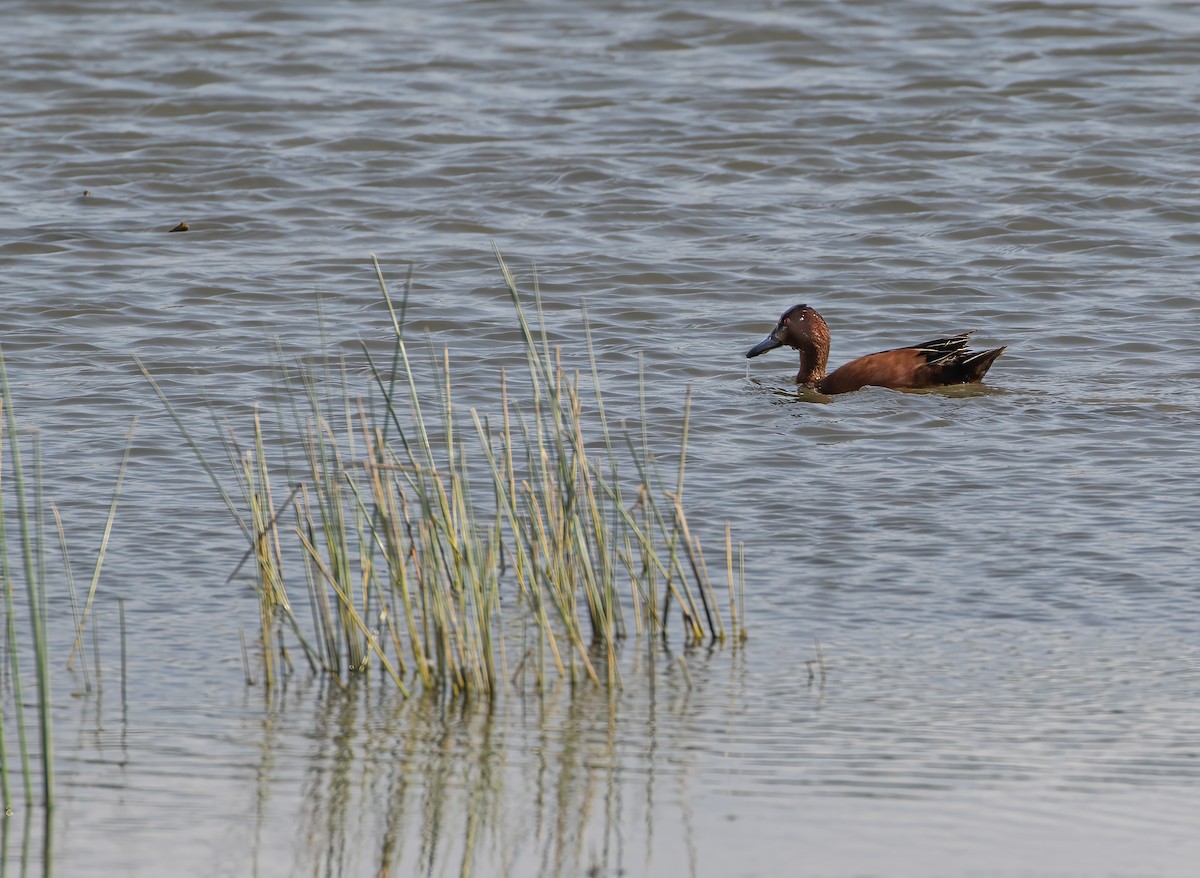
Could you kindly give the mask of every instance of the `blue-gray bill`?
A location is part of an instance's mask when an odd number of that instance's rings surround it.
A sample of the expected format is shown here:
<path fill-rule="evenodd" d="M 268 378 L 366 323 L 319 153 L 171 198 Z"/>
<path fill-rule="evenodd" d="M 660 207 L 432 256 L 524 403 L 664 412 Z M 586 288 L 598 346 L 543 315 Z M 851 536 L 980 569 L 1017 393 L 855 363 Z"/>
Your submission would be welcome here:
<path fill-rule="evenodd" d="M 767 335 L 764 339 L 750 349 L 746 354 L 746 358 L 752 358 L 758 356 L 783 345 L 783 342 L 778 339 L 774 333 Z"/>

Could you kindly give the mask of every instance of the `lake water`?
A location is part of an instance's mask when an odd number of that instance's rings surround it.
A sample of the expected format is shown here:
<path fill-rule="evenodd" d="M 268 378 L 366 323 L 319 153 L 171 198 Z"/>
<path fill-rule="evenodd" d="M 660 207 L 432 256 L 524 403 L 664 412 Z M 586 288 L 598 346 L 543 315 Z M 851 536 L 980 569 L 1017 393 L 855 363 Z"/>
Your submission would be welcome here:
<path fill-rule="evenodd" d="M 105 689 L 89 694 L 56 657 L 54 710 L 59 790 L 49 847 L 20 800 L 6 824 L 1 873 L 73 875 L 452 875 L 1193 876 L 1200 859 L 1200 552 L 1197 544 L 1200 302 L 1200 15 L 1189 2 L 614 2 L 79 2 L 3 3 L 0 81 L 0 336 L 18 416 L 41 434 L 48 492 L 62 508 L 80 583 L 88 580 L 128 422 L 138 416 L 136 446 L 96 605 Z M 693 388 L 687 502 L 715 555 L 726 519 L 746 546 L 748 641 L 743 648 L 627 655 L 620 693 L 558 683 L 542 696 L 508 693 L 494 705 L 401 698 L 377 681 L 342 694 L 302 674 L 275 693 L 244 687 L 238 630 L 253 632 L 258 612 L 245 579 L 228 580 L 244 548 L 239 532 L 130 359 L 138 354 L 201 429 L 210 405 L 236 421 L 273 394 L 274 336 L 294 355 L 340 354 L 369 390 L 361 344 L 386 352 L 391 328 L 368 257 L 374 252 L 397 289 L 414 265 L 409 331 L 449 350 L 460 406 L 490 406 L 519 342 L 491 242 L 532 290 L 535 264 L 549 327 L 566 360 L 585 368 L 584 301 L 612 418 L 637 418 L 641 358 L 649 428 L 670 445 Z M 982 346 L 1010 345 L 979 392 L 901 394 L 872 388 L 821 404 L 795 396 L 793 353 L 743 359 L 784 309 L 803 300 L 823 312 L 834 334 L 831 362 L 971 328 Z M 127 706 L 120 700 L 116 598 L 128 616 Z M 52 583 L 54 617 L 69 620 L 64 586 Z M 810 677 L 819 637 L 826 674 Z M 11 693 L 3 717 L 13 754 Z"/>

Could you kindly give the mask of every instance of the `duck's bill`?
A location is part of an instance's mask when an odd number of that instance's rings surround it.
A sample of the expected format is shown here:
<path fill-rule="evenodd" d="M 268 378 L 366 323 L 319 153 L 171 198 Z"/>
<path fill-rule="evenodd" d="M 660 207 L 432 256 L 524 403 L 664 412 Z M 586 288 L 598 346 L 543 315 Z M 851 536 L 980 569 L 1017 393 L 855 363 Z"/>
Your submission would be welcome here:
<path fill-rule="evenodd" d="M 783 343 L 772 334 L 769 334 L 761 341 L 750 349 L 746 354 L 747 359 L 755 357 L 782 346 Z"/>

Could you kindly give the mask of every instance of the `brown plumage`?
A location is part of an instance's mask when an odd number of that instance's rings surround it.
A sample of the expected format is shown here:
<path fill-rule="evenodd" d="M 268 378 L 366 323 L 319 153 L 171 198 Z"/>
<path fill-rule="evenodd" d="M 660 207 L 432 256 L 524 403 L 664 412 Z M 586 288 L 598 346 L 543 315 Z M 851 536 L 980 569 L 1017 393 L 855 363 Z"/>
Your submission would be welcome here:
<path fill-rule="evenodd" d="M 800 368 L 796 377 L 797 383 L 825 394 L 836 394 L 854 391 L 868 385 L 896 389 L 916 389 L 980 382 L 991 365 L 1007 348 L 1003 347 L 980 352 L 968 351 L 969 332 L 908 347 L 889 350 L 861 357 L 844 365 L 827 375 L 826 370 L 830 344 L 830 334 L 826 322 L 816 310 L 806 305 L 797 305 L 785 312 L 772 332 L 746 353 L 747 359 L 787 345 L 800 353 Z"/>

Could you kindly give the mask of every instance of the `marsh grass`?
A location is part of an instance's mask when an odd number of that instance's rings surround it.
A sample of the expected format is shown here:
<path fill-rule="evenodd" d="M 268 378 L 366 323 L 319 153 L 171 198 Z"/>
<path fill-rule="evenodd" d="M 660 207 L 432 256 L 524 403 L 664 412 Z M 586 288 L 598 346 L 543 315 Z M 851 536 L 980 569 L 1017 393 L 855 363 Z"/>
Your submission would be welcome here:
<path fill-rule="evenodd" d="M 25 705 L 26 701 L 21 669 L 23 639 L 18 630 L 18 606 L 14 582 L 23 580 L 25 584 L 25 605 L 20 608 L 27 622 L 29 650 L 34 665 L 36 686 L 32 701 L 36 708 L 42 780 L 42 803 L 48 811 L 54 805 L 54 783 L 45 569 L 42 559 L 41 531 L 31 519 L 31 509 L 41 497 L 40 480 L 35 479 L 34 498 L 30 497 L 5 365 L 0 354 L 0 426 L 5 436 L 0 437 L 0 456 L 7 438 L 17 529 L 15 550 L 10 544 L 4 498 L 8 487 L 0 484 L 0 573 L 4 585 L 7 679 L 10 684 L 25 801 L 34 804 L 32 752 L 26 729 Z M 3 796 L 6 817 L 14 812 L 7 745 L 3 730 L 6 724 L 0 716 L 0 792 Z"/>
<path fill-rule="evenodd" d="M 646 438 L 613 429 L 606 418 L 599 368 L 587 330 L 589 382 L 562 365 L 562 354 L 550 347 L 535 286 L 536 323 L 531 324 L 513 275 L 498 252 L 496 256 L 522 338 L 528 375 L 519 400 L 508 375 L 500 374 L 496 411 L 457 407 L 449 352 L 430 353 L 429 384 L 421 387 L 403 331 L 412 273 L 399 303 L 394 302 L 377 261 L 372 260 L 395 335 L 390 363 L 378 364 L 364 344 L 369 394 L 352 394 L 345 364 L 282 364 L 274 425 L 255 407 L 246 441 L 218 422 L 235 491 L 229 491 L 178 410 L 139 359 L 139 367 L 209 475 L 249 541 L 243 564 L 253 566 L 264 684 L 271 686 L 295 669 L 285 641 L 291 638 L 310 667 L 343 684 L 375 663 L 405 695 L 414 683 L 429 691 L 488 694 L 506 678 L 529 678 L 540 688 L 550 673 L 577 682 L 618 685 L 618 644 L 629 636 L 666 638 L 673 617 L 684 645 L 744 638 L 741 569 L 728 528 L 725 541 L 729 601 L 723 605 L 712 583 L 700 542 L 689 526 L 683 503 L 690 405 L 686 397 L 675 469 L 664 479 Z M 302 621 L 288 592 L 298 566 L 303 572 L 307 620 Z"/>
<path fill-rule="evenodd" d="M 84 626 L 98 585 L 132 441 L 132 426 L 124 458 L 121 464 L 107 522 L 94 567 L 86 608 L 79 611 L 65 534 L 58 508 L 44 496 L 41 448 L 37 430 L 19 431 L 4 359 L 0 351 L 0 575 L 3 591 L 4 623 L 4 650 L 0 665 L 0 790 L 6 819 L 16 812 L 12 773 L 15 766 L 19 773 L 27 808 L 40 804 L 48 815 L 54 808 L 54 754 L 51 715 L 50 630 L 51 621 L 45 527 L 48 520 L 54 520 L 75 621 L 75 645 L 82 648 Z M 7 705 L 12 704 L 11 726 L 16 731 L 17 760 L 9 757 Z M 33 664 L 34 689 L 28 693 L 22 669 L 26 660 Z M 33 787 L 39 762 L 41 785 L 40 803 Z M 23 455 L 28 451 L 33 460 L 31 475 Z M 37 714 L 31 723 L 25 712 L 31 705 Z M 84 670 L 85 687 L 91 692 L 91 676 Z M 30 727 L 36 730 L 36 742 L 30 740 Z M 14 502 L 12 508 L 5 506 L 10 495 Z"/>

